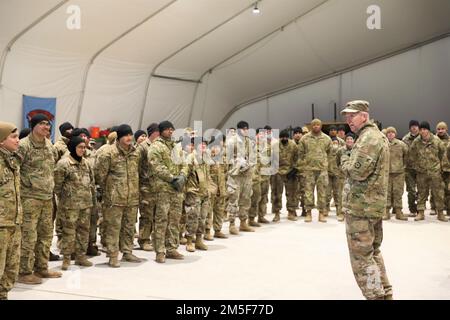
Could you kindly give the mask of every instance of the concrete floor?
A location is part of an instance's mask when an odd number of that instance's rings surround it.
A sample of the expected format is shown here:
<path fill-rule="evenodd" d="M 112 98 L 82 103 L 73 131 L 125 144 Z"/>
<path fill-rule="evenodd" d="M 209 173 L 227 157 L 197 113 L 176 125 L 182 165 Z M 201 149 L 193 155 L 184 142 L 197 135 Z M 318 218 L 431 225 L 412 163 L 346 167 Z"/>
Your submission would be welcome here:
<path fill-rule="evenodd" d="M 212 242 L 208 242 L 209 250 L 204 252 L 187 253 L 182 245 L 179 251 L 187 255 L 184 261 L 167 260 L 166 264 L 156 264 L 154 252 L 133 251 L 138 256 L 146 260 L 141 264 L 123 263 L 120 269 L 108 268 L 105 254 L 91 259 L 94 267 L 81 269 L 74 266 L 59 279 L 50 279 L 37 286 L 18 284 L 10 293 L 10 299 L 172 299 L 316 299 L 363 299 L 352 274 L 346 241 L 344 224 L 337 221 L 333 210 L 326 224 L 317 222 L 317 211 L 313 210 L 313 223 L 305 224 L 303 218 L 296 222 L 288 221 L 284 210 L 281 223 L 263 226 L 254 233 L 246 233 L 226 239 L 216 239 Z M 429 216 L 427 211 L 426 221 L 414 222 L 411 217 L 408 222 L 392 220 L 384 223 L 384 238 L 382 250 L 389 278 L 393 286 L 395 299 L 450 299 L 450 223 L 437 222 L 436 216 Z M 50 262 L 51 269 L 60 270 L 61 262 Z"/>

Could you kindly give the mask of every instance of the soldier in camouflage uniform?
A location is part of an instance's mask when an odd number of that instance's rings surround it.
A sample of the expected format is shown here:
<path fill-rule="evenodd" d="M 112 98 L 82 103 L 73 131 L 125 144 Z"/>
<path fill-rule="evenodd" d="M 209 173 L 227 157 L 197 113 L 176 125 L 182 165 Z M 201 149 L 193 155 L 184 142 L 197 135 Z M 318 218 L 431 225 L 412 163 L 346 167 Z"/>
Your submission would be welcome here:
<path fill-rule="evenodd" d="M 261 188 L 262 178 L 260 170 L 262 165 L 260 157 L 260 153 L 259 150 L 260 146 L 264 142 L 265 136 L 261 127 L 256 130 L 256 144 L 258 153 L 257 154 L 257 162 L 254 168 L 252 180 L 252 191 L 251 204 L 250 208 L 248 212 L 249 220 L 249 226 L 254 227 L 261 227 L 261 224 L 255 220 L 259 214 L 259 204 L 261 201 Z"/>
<path fill-rule="evenodd" d="M 157 201 L 155 211 L 153 238 L 153 245 L 156 252 L 156 262 L 160 263 L 164 263 L 166 258 L 177 259 L 184 259 L 184 256 L 177 251 L 179 244 L 179 226 L 182 210 L 182 205 L 184 196 L 183 191 L 186 180 L 188 169 L 186 165 L 182 163 L 178 164 L 174 163 L 174 152 L 175 142 L 171 140 L 174 129 L 174 126 L 168 121 L 164 121 L 159 124 L 160 137 L 156 139 L 149 149 L 149 157 L 150 173 L 154 178 L 154 183 Z"/>
<path fill-rule="evenodd" d="M 346 157 L 350 157 L 351 153 L 355 140 L 355 135 L 351 132 L 350 132 L 346 134 L 345 139 L 345 143 L 346 145 L 344 147 L 340 147 L 337 152 L 336 157 L 337 166 L 341 172 L 342 180 L 341 201 L 341 207 L 342 209 L 342 200 L 343 188 L 346 182 L 347 177 L 345 175 L 342 168 L 342 161 L 341 161 L 344 156 Z M 341 209 L 341 215 L 337 215 L 337 220 L 341 222 L 345 219 L 344 213 Z"/>
<path fill-rule="evenodd" d="M 436 127 L 437 136 L 441 139 L 441 141 L 444 145 L 446 152 L 442 160 L 442 177 L 445 185 L 444 192 L 445 196 L 444 201 L 444 208 L 447 212 L 447 215 L 450 215 L 450 162 L 448 159 L 448 154 L 447 147 L 450 146 L 450 138 L 448 134 L 448 125 L 444 122 L 440 122 Z"/>
<path fill-rule="evenodd" d="M 257 223 L 260 224 L 261 223 L 266 224 L 271 223 L 264 217 L 267 213 L 267 208 L 269 188 L 271 183 L 272 171 L 271 163 L 272 151 L 272 146 L 273 142 L 271 130 L 269 132 L 266 128 L 270 128 L 269 126 L 265 126 L 267 127 L 258 131 L 259 139 L 257 147 L 259 166 L 260 194 L 260 199 L 257 206 L 258 208 L 258 218 Z"/>
<path fill-rule="evenodd" d="M 337 129 L 337 137 L 338 137 L 345 141 L 346 139 L 346 131 L 345 126 L 341 125 L 339 125 Z"/>
<path fill-rule="evenodd" d="M 93 169 L 83 157 L 86 147 L 85 141 L 78 136 L 70 138 L 68 147 L 69 155 L 60 160 L 57 164 L 55 170 L 55 186 L 54 191 L 59 200 L 58 205 L 62 214 L 61 219 L 63 230 L 61 250 L 64 257 L 62 266 L 62 270 L 68 270 L 70 263 L 72 254 L 75 254 L 75 264 L 87 267 L 93 266 L 91 262 L 87 260 L 86 253 L 88 245 L 91 211 L 94 204 L 95 190 L 94 174 Z"/>
<path fill-rule="evenodd" d="M 19 135 L 16 126 L 10 123 L 0 122 L 0 300 L 8 300 L 8 293 L 13 287 L 19 271 L 20 250 L 21 236 L 22 210 L 20 200 L 20 181 L 19 164 L 15 154 L 19 146 Z"/>
<path fill-rule="evenodd" d="M 383 220 L 390 220 L 390 209 L 393 208 L 393 214 L 395 214 L 396 219 L 406 221 L 407 219 L 402 212 L 402 197 L 404 188 L 405 162 L 407 161 L 408 147 L 403 141 L 396 139 L 397 132 L 394 127 L 388 127 L 386 130 L 386 135 L 389 141 L 390 158 L 388 190 L 388 194 L 386 211 L 383 217 Z"/>
<path fill-rule="evenodd" d="M 413 165 L 417 173 L 418 199 L 417 206 L 418 210 L 418 214 L 414 221 L 419 221 L 425 219 L 424 213 L 426 201 L 429 195 L 430 189 L 434 199 L 434 202 L 438 216 L 438 220 L 446 222 L 448 220 L 443 213 L 444 205 L 444 182 L 442 178 L 442 162 L 446 152 L 445 147 L 441 140 L 430 132 L 430 127 L 429 123 L 424 121 L 420 125 L 420 135 L 412 144 L 409 151 L 411 159 L 415 159 Z"/>
<path fill-rule="evenodd" d="M 305 185 L 304 177 L 303 172 L 304 174 L 304 164 L 302 163 L 302 159 L 297 159 L 296 167 L 297 171 L 297 178 L 296 176 L 297 182 L 297 202 L 302 210 L 301 216 L 306 216 L 305 201 L 304 185 Z M 303 131 L 301 127 L 296 127 L 293 131 L 293 141 L 297 144 L 297 149 L 300 142 L 300 141 L 303 136 Z"/>
<path fill-rule="evenodd" d="M 130 126 L 123 124 L 118 127 L 117 132 L 117 142 L 100 154 L 96 162 L 95 175 L 95 179 L 99 186 L 102 193 L 104 218 L 106 223 L 106 240 L 107 254 L 109 257 L 109 266 L 115 268 L 121 267 L 118 258 L 119 249 L 123 254 L 123 260 L 136 263 L 142 261 L 132 253 L 139 201 L 139 171 L 140 155 L 132 144 L 133 140 L 133 133 Z"/>
<path fill-rule="evenodd" d="M 271 196 L 273 211 L 275 215 L 273 222 L 280 222 L 280 211 L 282 207 L 282 201 L 283 189 L 286 188 L 286 197 L 287 201 L 286 205 L 288 210 L 288 220 L 295 221 L 297 220 L 296 210 L 298 207 L 298 200 L 296 192 L 297 180 L 296 181 L 297 169 L 295 168 L 297 159 L 297 145 L 293 141 L 289 139 L 289 133 L 286 129 L 280 132 L 279 139 L 276 143 L 275 150 L 278 150 L 278 154 L 274 155 L 277 159 L 279 164 L 278 171 L 273 177 L 274 181 Z"/>
<path fill-rule="evenodd" d="M 59 130 L 61 134 L 61 137 L 55 142 L 54 147 L 56 150 L 58 156 L 57 157 L 56 161 L 59 161 L 64 155 L 68 154 L 68 145 L 72 132 L 74 128 L 69 122 L 65 122 L 59 126 Z"/>
<path fill-rule="evenodd" d="M 40 113 L 31 119 L 32 132 L 29 136 L 20 141 L 18 155 L 20 159 L 21 189 L 21 196 L 23 211 L 22 238 L 19 282 L 27 284 L 38 284 L 42 282 L 41 278 L 60 278 L 62 273 L 48 270 L 48 263 L 53 234 L 53 223 L 52 219 L 53 205 L 52 201 L 54 184 L 54 173 L 56 153 L 51 143 L 46 137 L 49 133 L 50 123 L 47 117 Z"/>
<path fill-rule="evenodd" d="M 332 196 L 336 207 L 336 215 L 339 221 L 343 221 L 342 206 L 342 201 L 343 177 L 342 172 L 337 163 L 337 154 L 339 149 L 345 146 L 340 146 L 339 141 L 335 135 L 332 139 L 332 144 L 328 158 L 328 176 L 329 182 L 327 190 L 327 211 L 331 210 L 330 209 L 330 204 Z"/>
<path fill-rule="evenodd" d="M 230 234 L 236 235 L 240 231 L 249 232 L 255 231 L 247 225 L 248 211 L 251 205 L 252 187 L 253 169 L 256 164 L 256 151 L 253 144 L 248 135 L 249 124 L 244 121 L 240 121 L 237 126 L 237 134 L 227 138 L 226 147 L 227 162 L 229 165 L 227 176 L 227 189 L 229 196 L 229 201 L 227 207 L 227 211 L 229 214 L 230 227 L 229 228 Z M 236 215 L 239 215 L 240 221 L 239 231 L 235 226 L 235 221 Z"/>
<path fill-rule="evenodd" d="M 338 129 L 335 125 L 331 125 L 329 128 L 329 136 L 331 139 L 336 138 L 336 139 L 338 142 L 339 147 L 341 147 L 345 146 L 345 141 L 339 137 L 338 138 L 337 131 L 338 133 L 337 129 Z"/>
<path fill-rule="evenodd" d="M 148 137 L 141 143 L 137 147 L 139 153 L 141 153 L 140 162 L 139 182 L 140 186 L 140 206 L 139 211 L 140 215 L 139 220 L 139 235 L 138 242 L 141 249 L 147 251 L 153 251 L 154 249 L 151 243 L 151 236 L 153 229 L 154 212 L 155 212 L 157 199 L 155 198 L 156 191 L 152 182 L 152 178 L 150 175 L 148 157 L 148 153 L 151 145 L 159 136 L 159 128 L 157 123 L 151 123 L 147 129 Z"/>
<path fill-rule="evenodd" d="M 301 138 L 300 143 L 298 146 L 298 159 L 302 159 L 304 165 L 306 206 L 307 214 L 304 222 L 312 222 L 312 217 L 311 212 L 314 207 L 314 190 L 317 185 L 317 204 L 319 211 L 319 222 L 326 222 L 326 205 L 328 178 L 328 163 L 327 159 L 331 149 L 331 139 L 321 131 L 322 124 L 319 119 L 314 119 L 311 123 L 312 131 Z"/>
<path fill-rule="evenodd" d="M 389 172 L 389 148 L 387 139 L 369 118 L 369 103 L 365 101 L 352 101 L 347 104 L 342 112 L 350 128 L 358 137 L 349 156 L 345 154 L 341 157 L 341 167 L 346 177 L 343 195 L 343 210 L 346 215 L 346 232 L 352 268 L 357 283 L 366 299 L 389 300 L 393 298 L 392 287 L 388 279 L 380 248 L 383 236 L 382 225 L 382 217 L 386 207 L 387 191 Z"/>
<path fill-rule="evenodd" d="M 417 212 L 417 190 L 416 171 L 413 166 L 414 160 L 409 152 L 409 154 L 405 166 L 405 176 L 406 188 L 408 195 L 408 203 L 410 214 L 413 218 Z M 416 120 L 411 120 L 409 124 L 409 133 L 404 136 L 402 140 L 410 148 L 413 141 L 418 137 L 419 133 L 419 122 Z"/>

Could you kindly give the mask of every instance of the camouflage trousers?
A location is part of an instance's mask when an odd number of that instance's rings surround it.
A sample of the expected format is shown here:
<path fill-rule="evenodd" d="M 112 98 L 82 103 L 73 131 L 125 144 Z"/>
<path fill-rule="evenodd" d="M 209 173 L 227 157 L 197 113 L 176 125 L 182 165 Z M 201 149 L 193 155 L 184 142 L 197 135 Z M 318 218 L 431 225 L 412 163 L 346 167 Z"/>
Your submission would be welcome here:
<path fill-rule="evenodd" d="M 275 174 L 272 178 L 272 190 L 271 194 L 272 210 L 274 213 L 278 213 L 282 208 L 282 201 L 283 189 L 287 190 L 286 191 L 286 199 L 287 201 L 286 206 L 289 212 L 295 212 L 298 207 L 298 196 L 296 192 L 297 186 L 297 179 L 288 179 L 287 175 Z"/>
<path fill-rule="evenodd" d="M 21 229 L 19 225 L 14 227 L 0 227 L 0 299 L 7 299 L 7 294 L 13 287 L 19 271 L 20 250 L 21 242 Z"/>
<path fill-rule="evenodd" d="M 113 206 L 109 207 L 104 207 L 103 210 L 104 221 L 106 222 L 105 234 L 104 234 L 108 257 L 117 257 L 119 252 L 126 253 L 132 253 L 134 245 L 135 226 L 137 221 L 137 215 L 138 207 L 136 206 L 127 207 L 121 206 Z"/>
<path fill-rule="evenodd" d="M 418 197 L 417 186 L 417 174 L 415 170 L 409 169 L 405 169 L 405 178 L 406 188 L 408 195 L 408 204 L 409 210 L 412 214 L 417 212 L 417 201 Z"/>
<path fill-rule="evenodd" d="M 53 208 L 52 199 L 44 200 L 40 200 L 28 198 L 22 198 L 23 216 L 21 249 L 20 268 L 20 274 L 25 275 L 31 274 L 33 271 L 40 271 L 47 270 L 50 250 L 53 236 L 53 227 L 52 214 Z"/>
<path fill-rule="evenodd" d="M 210 206 L 206 221 L 206 227 L 205 225 L 206 231 L 211 230 L 211 225 L 215 232 L 221 231 L 223 225 L 223 221 L 225 214 L 225 210 L 226 198 L 225 196 L 215 195 L 210 198 Z"/>
<path fill-rule="evenodd" d="M 353 216 L 346 214 L 346 233 L 352 269 L 357 283 L 366 299 L 372 299 L 381 298 L 387 295 L 393 295 L 392 287 L 387 276 L 383 258 L 380 249 L 383 237 L 382 218 L 374 219 Z"/>
<path fill-rule="evenodd" d="M 89 233 L 91 213 L 91 207 L 86 209 L 75 210 L 69 209 L 60 210 L 63 229 L 61 248 L 61 252 L 65 257 L 75 253 L 77 257 L 86 254 L 89 238 Z"/>
<path fill-rule="evenodd" d="M 260 181 L 256 181 L 258 182 L 253 182 L 252 187 L 251 206 L 248 212 L 249 219 L 250 218 L 255 218 L 258 216 L 259 210 L 259 206 L 261 199 L 261 185 Z"/>
<path fill-rule="evenodd" d="M 156 207 L 156 198 L 154 193 L 143 192 L 141 195 L 141 202 L 139 208 L 139 236 L 138 241 L 139 245 L 150 244 L 151 242 L 151 235 L 153 230 L 154 216 L 155 211 Z"/>
<path fill-rule="evenodd" d="M 179 246 L 180 222 L 183 204 L 183 193 L 172 193 L 162 192 L 156 194 L 157 199 L 155 211 L 155 220 L 152 240 L 156 253 L 164 253 L 168 251 L 176 250 Z"/>
<path fill-rule="evenodd" d="M 402 209 L 403 205 L 402 204 L 402 198 L 404 189 L 405 173 L 390 173 L 389 176 L 388 188 L 387 207 L 387 211 L 391 208 L 396 209 Z"/>
<path fill-rule="evenodd" d="M 326 205 L 328 212 L 330 209 L 331 198 L 333 198 L 335 203 L 336 209 L 336 214 L 338 215 L 342 213 L 342 195 L 344 183 L 344 178 L 343 178 L 339 176 L 329 174 L 328 179 L 329 181 L 327 189 L 327 203 Z"/>
<path fill-rule="evenodd" d="M 208 198 L 203 198 L 191 193 L 187 193 L 185 201 L 186 221 L 186 236 L 191 238 L 195 235 L 200 236 L 205 234 L 205 225 L 207 216 L 210 209 L 210 204 Z"/>
<path fill-rule="evenodd" d="M 260 184 L 261 192 L 260 201 L 258 205 L 258 209 L 259 211 L 258 215 L 261 217 L 265 216 L 267 212 L 267 207 L 269 190 L 270 184 L 270 179 L 268 176 L 267 178 L 263 178 Z"/>
<path fill-rule="evenodd" d="M 91 208 L 91 209 L 89 225 L 89 236 L 88 243 L 91 244 L 96 244 L 97 240 L 97 226 L 99 219 L 99 207 L 97 203 Z"/>
<path fill-rule="evenodd" d="M 444 182 L 440 173 L 433 174 L 417 173 L 417 180 L 418 194 L 417 209 L 421 211 L 426 209 L 426 202 L 428 198 L 431 189 L 431 191 L 436 211 L 442 211 L 444 208 Z"/>
<path fill-rule="evenodd" d="M 250 169 L 236 176 L 229 176 L 227 180 L 227 189 L 229 197 L 229 201 L 226 209 L 229 214 L 230 221 L 234 221 L 238 213 L 240 220 L 246 220 L 248 217 L 248 211 L 251 205 L 252 187 L 252 170 Z"/>
<path fill-rule="evenodd" d="M 314 191 L 317 186 L 317 206 L 320 211 L 325 211 L 326 209 L 327 192 L 328 182 L 328 171 L 307 171 L 304 173 L 305 181 L 305 204 L 306 210 L 311 210 L 315 207 L 314 200 Z"/>
<path fill-rule="evenodd" d="M 305 179 L 303 175 L 304 174 L 298 174 L 297 177 L 297 202 L 301 208 L 304 208 L 305 206 Z"/>
<path fill-rule="evenodd" d="M 450 172 L 444 172 L 442 175 L 442 176 L 444 183 L 444 208 L 447 212 L 447 214 L 449 214 L 450 206 Z"/>

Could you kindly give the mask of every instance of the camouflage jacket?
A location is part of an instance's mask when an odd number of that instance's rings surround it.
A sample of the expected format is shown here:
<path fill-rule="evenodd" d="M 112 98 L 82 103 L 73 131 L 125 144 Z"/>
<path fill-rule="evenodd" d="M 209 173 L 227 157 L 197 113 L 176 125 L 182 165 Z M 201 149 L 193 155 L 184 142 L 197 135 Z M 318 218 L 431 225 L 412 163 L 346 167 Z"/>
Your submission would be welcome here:
<path fill-rule="evenodd" d="M 54 191 L 59 201 L 57 206 L 66 209 L 80 210 L 89 208 L 93 206 L 94 202 L 95 188 L 93 169 L 83 157 L 81 162 L 77 161 L 70 155 L 63 158 L 57 163 L 54 174 L 55 180 L 55 186 Z"/>
<path fill-rule="evenodd" d="M 148 154 L 151 143 L 147 138 L 146 140 L 137 146 L 137 150 L 140 154 L 139 178 L 140 190 L 141 196 L 149 193 L 154 191 L 151 184 L 151 180 L 149 168 L 149 158 Z"/>
<path fill-rule="evenodd" d="M 212 183 L 210 176 L 210 172 L 209 165 L 205 159 L 199 159 L 197 152 L 191 152 L 187 157 L 188 174 L 186 183 L 185 188 L 185 192 L 193 194 L 203 199 L 209 197 Z"/>
<path fill-rule="evenodd" d="M 227 196 L 226 179 L 226 166 L 225 162 L 226 160 L 224 155 L 222 155 L 221 160 L 219 159 L 214 158 L 212 159 L 212 163 L 210 165 L 210 176 L 212 181 L 217 187 L 217 191 L 216 196 L 223 197 Z"/>
<path fill-rule="evenodd" d="M 392 173 L 404 173 L 405 169 L 405 164 L 408 158 L 408 146 L 402 141 L 395 138 L 390 143 L 389 141 L 390 159 L 390 168 L 389 172 Z"/>
<path fill-rule="evenodd" d="M 442 137 L 439 136 L 439 137 L 444 145 L 446 151 L 444 156 L 442 159 L 442 164 L 441 164 L 443 173 L 444 172 L 450 172 L 450 163 L 448 151 L 450 146 L 450 138 L 448 134 L 447 133 Z"/>
<path fill-rule="evenodd" d="M 54 180 L 55 159 L 57 158 L 56 152 L 50 141 L 47 138 L 44 142 L 40 143 L 35 140 L 32 133 L 31 134 L 19 142 L 19 146 L 18 155 L 20 159 L 21 189 L 21 198 L 31 198 L 39 200 L 49 200 L 53 198 Z"/>
<path fill-rule="evenodd" d="M 341 166 L 346 178 L 346 180 L 343 191 L 343 206 L 344 212 L 354 216 L 369 218 L 381 218 L 386 208 L 388 180 L 389 176 L 389 147 L 387 138 L 383 135 L 371 120 L 359 130 L 357 139 L 352 149 L 350 156 L 344 154 L 341 159 Z"/>
<path fill-rule="evenodd" d="M 350 157 L 352 151 L 351 147 L 350 149 L 346 146 L 342 147 L 341 147 L 337 150 L 336 157 L 336 164 L 340 171 L 340 175 L 344 177 L 344 173 L 342 167 L 342 158 L 345 157 Z"/>
<path fill-rule="evenodd" d="M 0 227 L 10 227 L 22 224 L 22 210 L 20 198 L 20 181 L 19 162 L 15 155 L 5 149 L 0 147 Z"/>
<path fill-rule="evenodd" d="M 162 192 L 177 193 L 171 183 L 175 177 L 182 174 L 187 177 L 188 173 L 188 169 L 187 165 L 181 162 L 177 164 L 175 160 L 183 156 L 175 153 L 180 153 L 181 149 L 176 147 L 175 142 L 171 140 L 167 140 L 159 136 L 151 145 L 148 152 L 149 162 L 150 174 L 154 179 L 153 184 L 158 193 Z"/>
<path fill-rule="evenodd" d="M 419 136 L 412 144 L 409 151 L 410 157 L 414 160 L 413 165 L 416 171 L 420 173 L 431 174 L 437 174 L 441 173 L 441 162 L 445 154 L 445 149 L 444 145 L 439 138 L 434 135 L 430 133 L 430 139 L 426 142 Z"/>
<path fill-rule="evenodd" d="M 303 171 L 328 171 L 328 155 L 331 149 L 331 140 L 328 135 L 327 135 L 322 132 L 316 136 L 310 132 L 302 137 L 298 146 L 298 159 L 303 165 Z"/>
<path fill-rule="evenodd" d="M 283 145 L 279 139 L 274 147 L 274 151 L 278 149 L 278 155 L 274 154 L 274 158 L 276 162 L 278 158 L 278 174 L 282 175 L 286 175 L 292 169 L 296 166 L 298 150 L 296 143 L 292 140 L 289 139 L 287 145 Z"/>
<path fill-rule="evenodd" d="M 233 176 L 238 175 L 242 173 L 246 173 L 250 174 L 257 162 L 257 159 L 255 143 L 247 136 L 241 136 L 237 134 L 228 138 L 226 142 L 226 151 L 228 167 L 228 175 Z"/>
<path fill-rule="evenodd" d="M 408 151 L 411 146 L 413 142 L 419 135 L 415 136 L 412 136 L 411 133 L 407 133 L 402 139 L 402 140 L 408 147 Z M 413 165 L 414 163 L 414 159 L 412 158 L 410 153 L 408 152 L 407 160 L 405 164 L 405 168 L 408 169 L 414 169 Z"/>
<path fill-rule="evenodd" d="M 95 166 L 96 154 L 97 153 L 95 149 L 92 149 L 86 148 L 85 152 L 83 156 L 86 160 L 89 166 L 94 170 Z"/>
<path fill-rule="evenodd" d="M 336 145 L 338 146 L 332 144 L 328 158 L 328 171 L 329 175 L 336 176 L 338 177 L 342 176 L 342 172 L 338 165 L 337 156 L 338 156 L 338 152 L 341 148 L 345 148 L 345 146 L 343 147 L 339 145 Z"/>
<path fill-rule="evenodd" d="M 266 138 L 262 141 L 257 143 L 257 161 L 259 164 L 258 173 L 260 182 L 268 181 L 270 180 L 270 176 L 276 173 L 278 167 L 278 163 L 274 163 L 273 159 L 273 155 L 277 153 L 277 149 L 275 153 L 273 151 L 274 147 L 277 143 L 276 139 L 269 142 Z"/>
<path fill-rule="evenodd" d="M 103 200 L 104 205 L 109 206 L 135 206 L 139 205 L 139 169 L 140 155 L 132 145 L 128 151 L 125 151 L 118 142 L 105 149 L 98 157 L 96 161 L 95 176 L 95 180 L 102 190 Z"/>
<path fill-rule="evenodd" d="M 64 156 L 68 154 L 69 154 L 68 147 L 69 139 L 63 136 L 62 136 L 55 142 L 54 147 L 57 153 L 57 158 L 54 160 L 57 162 Z"/>

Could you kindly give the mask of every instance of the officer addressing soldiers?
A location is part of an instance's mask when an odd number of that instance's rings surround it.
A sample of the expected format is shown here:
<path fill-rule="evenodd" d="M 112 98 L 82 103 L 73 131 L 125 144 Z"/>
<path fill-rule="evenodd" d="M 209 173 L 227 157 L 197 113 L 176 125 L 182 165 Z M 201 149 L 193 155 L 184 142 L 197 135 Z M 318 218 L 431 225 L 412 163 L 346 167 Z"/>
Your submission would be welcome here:
<path fill-rule="evenodd" d="M 358 100 L 348 102 L 342 112 L 350 128 L 358 137 L 350 155 L 343 155 L 341 159 L 341 168 L 347 178 L 343 196 L 343 206 L 346 217 L 346 231 L 351 263 L 355 278 L 363 294 L 366 299 L 391 300 L 393 295 L 392 288 L 389 282 L 380 249 L 383 237 L 382 224 L 382 217 L 386 208 L 387 190 L 389 171 L 389 148 L 387 139 L 379 130 L 369 118 L 369 102 Z"/>

